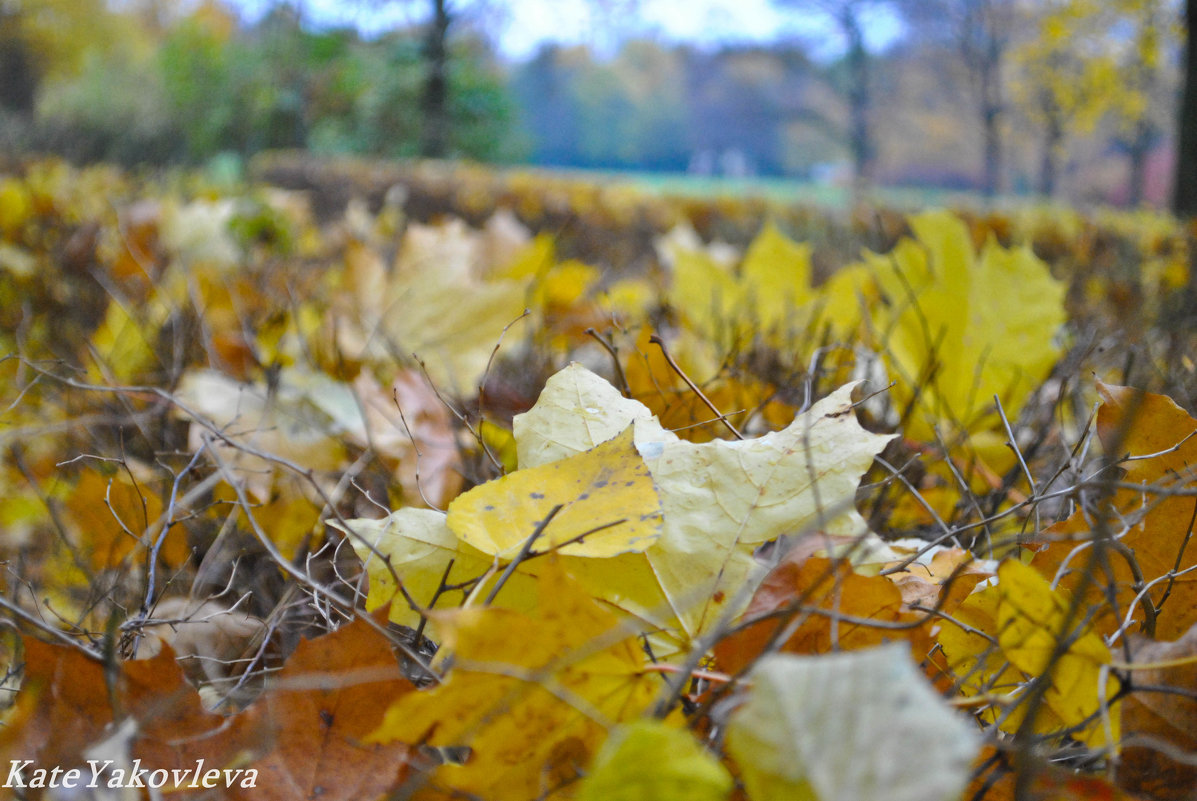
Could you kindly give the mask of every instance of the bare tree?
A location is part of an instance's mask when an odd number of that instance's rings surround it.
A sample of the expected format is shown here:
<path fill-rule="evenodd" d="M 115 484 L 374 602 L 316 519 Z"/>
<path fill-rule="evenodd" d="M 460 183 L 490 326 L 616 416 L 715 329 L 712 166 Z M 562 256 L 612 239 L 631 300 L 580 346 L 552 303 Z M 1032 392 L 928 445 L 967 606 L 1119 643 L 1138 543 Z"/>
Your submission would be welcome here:
<path fill-rule="evenodd" d="M 1197 44 L 1194 40 L 1194 28 L 1197 23 L 1197 0 L 1186 0 L 1184 20 L 1185 34 L 1185 52 L 1183 66 L 1183 93 L 1180 112 L 1178 116 L 1178 142 L 1172 206 L 1174 213 L 1181 217 L 1192 217 L 1197 215 Z"/>
<path fill-rule="evenodd" d="M 843 90 L 848 112 L 848 143 L 853 165 L 855 187 L 859 189 L 871 182 L 876 150 L 871 122 L 872 100 L 872 55 L 869 50 L 866 35 L 866 16 L 870 11 L 882 6 L 892 6 L 890 0 L 775 0 L 780 5 L 816 13 L 833 23 L 845 44 L 844 62 L 845 72 L 845 85 Z"/>
<path fill-rule="evenodd" d="M 430 158 L 442 158 L 448 154 L 451 129 L 449 117 L 449 84 L 448 79 L 449 61 L 448 36 L 452 18 L 447 0 L 432 0 L 431 18 L 427 24 L 424 45 L 424 56 L 426 64 L 426 76 L 421 105 L 424 116 L 421 140 L 421 155 Z"/>
<path fill-rule="evenodd" d="M 906 21 L 913 26 L 915 34 L 938 43 L 956 53 L 968 82 L 968 102 L 975 111 L 983 141 L 982 188 L 987 197 L 1001 191 L 1005 162 L 1002 123 L 1006 109 L 1004 64 L 1016 27 L 1016 0 L 903 0 L 899 7 Z"/>

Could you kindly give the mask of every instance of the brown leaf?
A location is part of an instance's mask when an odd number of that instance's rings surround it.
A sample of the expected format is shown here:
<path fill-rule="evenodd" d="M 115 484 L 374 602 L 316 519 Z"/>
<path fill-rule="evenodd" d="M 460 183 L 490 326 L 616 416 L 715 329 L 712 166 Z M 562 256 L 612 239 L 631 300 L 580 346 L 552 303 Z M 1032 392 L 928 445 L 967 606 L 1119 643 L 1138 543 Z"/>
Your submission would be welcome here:
<path fill-rule="evenodd" d="M 231 797 L 252 801 L 291 801 L 312 798 L 331 801 L 374 798 L 396 785 L 404 776 L 410 747 L 401 743 L 364 745 L 362 740 L 379 726 L 390 703 L 415 688 L 402 675 L 388 640 L 362 618 L 329 634 L 301 643 L 262 698 L 246 712 L 270 726 L 274 748 L 249 767 L 259 772 L 254 789 L 234 789 Z M 386 622 L 386 608 L 377 619 Z"/>
<path fill-rule="evenodd" d="M 994 747 L 985 747 L 977 758 L 974 778 L 961 798 L 973 801 L 1135 801 L 1138 797 L 1122 791 L 1101 777 L 1080 774 L 1033 759 L 1025 759 L 1020 756 L 1000 754 Z"/>
<path fill-rule="evenodd" d="M 789 555 L 772 571 L 759 588 L 743 618 L 749 620 L 776 612 L 782 613 L 778 618 L 759 621 L 721 640 L 715 649 L 716 659 L 722 670 L 733 672 L 743 669 L 759 657 L 779 626 L 797 626 L 779 650 L 789 653 L 813 654 L 865 648 L 893 640 L 909 640 L 914 660 L 922 661 L 930 649 L 930 621 L 914 625 L 928 616 L 903 611 L 903 599 L 899 588 L 886 577 L 855 574 L 845 563 L 838 564 L 829 559 L 799 554 L 796 560 Z M 795 615 L 784 614 L 784 609 L 801 607 Z M 893 629 L 892 624 L 913 624 L 907 627 Z"/>
<path fill-rule="evenodd" d="M 1098 432 L 1108 454 L 1147 457 L 1123 462 L 1125 481 L 1150 487 L 1155 484 L 1155 490 L 1119 489 L 1099 513 L 1123 547 L 1108 556 L 1117 595 L 1117 611 L 1109 605 L 1105 578 L 1088 582 L 1085 569 L 1090 557 L 1083 552 L 1075 557 L 1072 552 L 1093 538 L 1094 514 L 1082 510 L 1047 531 L 1045 547 L 1037 553 L 1031 565 L 1051 580 L 1067 564 L 1058 584 L 1072 591 L 1086 586 L 1085 606 L 1101 610 L 1094 621 L 1100 631 L 1107 633 L 1117 629 L 1141 586 L 1130 564 L 1133 559 L 1143 583 L 1151 587 L 1146 601 L 1159 608 L 1154 620 L 1143 602 L 1137 605 L 1134 616 L 1149 635 L 1166 640 L 1179 638 L 1197 619 L 1197 576 L 1187 570 L 1197 565 L 1197 550 L 1189 542 L 1196 510 L 1194 497 L 1168 492 L 1193 486 L 1197 461 L 1197 437 L 1189 438 L 1197 427 L 1197 421 L 1167 397 L 1123 387 L 1098 384 L 1104 402 L 1098 413 Z M 1161 580 L 1173 570 L 1176 578 Z"/>
<path fill-rule="evenodd" d="M 1124 745 L 1118 775 L 1121 787 L 1158 799 L 1169 801 L 1192 801 L 1197 798 L 1197 766 L 1174 759 L 1173 754 L 1197 760 L 1197 624 L 1175 642 L 1157 642 L 1135 637 L 1131 640 L 1134 664 L 1162 666 L 1135 671 L 1131 673 L 1134 691 L 1123 702 L 1122 718 Z"/>
<path fill-rule="evenodd" d="M 223 767 L 257 737 L 243 717 L 228 718 L 205 711 L 197 691 L 188 683 L 168 646 L 151 659 L 120 663 L 113 672 L 111 693 L 104 664 L 71 647 L 24 638 L 24 683 L 8 725 L 0 729 L 0 764 L 9 764 L 7 760 L 34 760 L 33 768 L 75 767 L 84 765 L 86 751 L 110 734 L 110 724 L 132 718 L 136 724 L 132 742 L 132 756 L 142 759 L 145 769 L 194 768 L 200 758 L 211 767 Z"/>
<path fill-rule="evenodd" d="M 154 537 L 159 532 L 151 528 L 162 514 L 163 506 L 157 492 L 158 488 L 142 484 L 135 485 L 127 473 L 118 472 L 107 478 L 92 470 L 86 470 L 65 503 L 71 517 L 76 522 L 83 548 L 93 569 L 100 570 L 120 565 L 135 549 L 146 546 L 142 539 L 148 531 Z M 186 561 L 190 554 L 184 531 L 176 526 L 167 535 L 158 556 L 169 565 L 176 566 Z"/>

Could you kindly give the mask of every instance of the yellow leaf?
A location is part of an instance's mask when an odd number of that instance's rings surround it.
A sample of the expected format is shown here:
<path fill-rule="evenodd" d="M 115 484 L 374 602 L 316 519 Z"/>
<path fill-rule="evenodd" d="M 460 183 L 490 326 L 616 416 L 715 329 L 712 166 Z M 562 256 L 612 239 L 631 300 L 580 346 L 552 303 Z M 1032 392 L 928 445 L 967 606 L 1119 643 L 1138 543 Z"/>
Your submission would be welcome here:
<path fill-rule="evenodd" d="M 744 304 L 744 290 L 729 269 L 705 251 L 678 248 L 675 252 L 673 263 L 673 281 L 669 296 L 669 303 L 681 312 L 690 323 L 690 327 L 703 339 L 721 345 L 731 345 L 749 332 L 748 320 L 738 319 Z"/>
<path fill-rule="evenodd" d="M 514 421 L 522 466 L 560 458 L 589 447 L 592 440 L 632 423 L 635 441 L 656 486 L 664 516 L 660 539 L 640 555 L 631 553 L 569 569 L 599 597 L 666 630 L 675 639 L 674 648 L 684 648 L 689 639 L 715 625 L 723 614 L 733 614 L 748 603 L 747 591 L 760 569 L 751 552 L 760 544 L 784 535 L 819 530 L 854 538 L 867 530 L 853 502 L 859 479 L 891 437 L 871 434 L 862 429 L 851 410 L 851 386 L 843 387 L 795 418 L 786 429 L 745 441 L 684 442 L 660 426 L 643 405 L 622 398 L 605 380 L 576 365 L 552 377 L 534 408 Z"/>
<path fill-rule="evenodd" d="M 727 797 L 733 786 L 732 776 L 708 751 L 700 746 L 688 731 L 676 729 L 658 720 L 641 720 L 614 729 L 596 757 L 578 791 L 580 801 L 719 801 Z"/>
<path fill-rule="evenodd" d="M 30 218 L 32 210 L 32 199 L 28 188 L 18 179 L 7 177 L 0 181 L 0 233 L 11 236 Z"/>
<path fill-rule="evenodd" d="M 389 346 L 378 349 L 378 357 L 391 362 L 395 350 L 404 356 L 413 353 L 422 360 L 433 382 L 442 390 L 474 394 L 492 353 L 507 326 L 520 318 L 525 308 L 525 290 L 522 284 L 510 281 L 483 283 L 467 279 L 453 280 L 451 276 L 432 269 L 418 274 L 402 275 L 390 284 L 381 329 Z"/>
<path fill-rule="evenodd" d="M 751 305 L 741 313 L 755 310 L 758 317 L 760 328 L 767 331 L 797 330 L 804 325 L 810 309 L 803 310 L 814 300 L 811 288 L 811 248 L 807 243 L 797 244 L 784 235 L 770 220 L 755 238 L 745 255 L 741 268 L 741 280 L 746 301 Z"/>
<path fill-rule="evenodd" d="M 511 473 L 475 488 L 457 497 L 448 508 L 447 525 L 460 539 L 484 552 L 506 560 L 513 559 L 555 506 L 561 510 L 544 526 L 542 537 L 532 548 L 537 552 L 554 549 L 567 556 L 608 557 L 622 553 L 644 551 L 658 538 L 661 524 L 661 507 L 646 465 L 633 444 L 633 429 L 629 425 L 622 434 L 579 455 Z"/>
<path fill-rule="evenodd" d="M 869 258 L 881 290 L 890 301 L 874 319 L 874 328 L 884 339 L 886 359 L 898 383 L 893 392 L 900 407 L 916 404 L 905 434 L 926 441 L 935 441 L 934 427 L 952 435 L 983 430 L 998 422 L 992 398 L 998 396 L 1009 419 L 1017 416 L 1027 396 L 1047 374 L 1062 353 L 1054 338 L 1064 319 L 1064 284 L 1052 278 L 1045 265 L 1027 247 L 1008 251 L 991 240 L 976 254 L 964 222 L 947 212 L 928 212 L 910 219 L 920 245 L 906 241 L 888 255 Z"/>
<path fill-rule="evenodd" d="M 280 370 L 274 392 L 265 386 L 238 382 L 214 370 L 191 369 L 181 377 L 176 396 L 180 403 L 179 416 L 192 420 L 189 438 L 191 448 L 198 449 L 208 440 L 233 472 L 245 479 L 248 491 L 260 500 L 269 499 L 275 465 L 271 457 L 283 458 L 316 470 L 331 470 L 340 465 L 345 455 L 341 436 L 361 426 L 361 414 L 352 389 L 325 376 L 294 368 Z M 209 432 L 208 423 L 223 432 L 223 438 L 217 439 Z"/>
<path fill-rule="evenodd" d="M 534 296 L 534 303 L 542 308 L 559 307 L 568 307 L 576 303 L 584 297 L 601 276 L 600 271 L 596 268 L 576 260 L 571 260 L 553 266 L 536 285 Z"/>
<path fill-rule="evenodd" d="M 643 671 L 645 656 L 633 632 L 621 629 L 618 618 L 577 586 L 554 559 L 543 569 L 538 581 L 538 605 L 528 614 L 494 608 L 461 609 L 437 614 L 437 620 L 454 661 L 447 680 L 432 690 L 408 694 L 390 706 L 371 742 L 426 742 L 435 746 L 469 746 L 472 754 L 465 765 L 445 765 L 438 769 L 433 781 L 458 791 L 500 801 L 559 796 L 555 792 L 576 780 L 603 740 L 610 725 L 638 718 L 654 699 L 661 680 Z"/>
<path fill-rule="evenodd" d="M 408 596 L 422 609 L 443 608 L 462 605 L 471 591 L 485 594 L 498 575 L 493 558 L 458 540 L 446 525 L 444 513 L 429 509 L 403 508 L 382 519 L 327 520 L 328 525 L 345 533 L 366 568 L 369 579 L 369 590 L 366 606 L 369 612 L 390 602 L 389 618 L 394 622 L 413 627 L 418 626 L 422 616 L 407 601 Z M 528 611 L 534 607 L 536 594 L 533 577 L 517 570 L 503 586 L 494 603 L 510 609 Z M 436 596 L 443 581 L 456 589 Z M 401 594 L 397 582 L 401 582 L 407 596 Z M 476 589 L 476 580 L 485 579 L 482 585 Z"/>
<path fill-rule="evenodd" d="M 1070 612 L 1070 601 L 1059 591 L 1055 591 L 1037 571 L 1011 558 L 998 567 L 997 584 L 969 597 L 956 611 L 954 618 L 975 631 L 962 631 L 957 625 L 946 625 L 939 637 L 952 673 L 961 678 L 965 695 L 988 694 L 1005 696 L 1013 711 L 1001 720 L 1001 728 L 1012 733 L 1024 725 L 1027 683 L 1036 678 L 1050 682 L 1043 695 L 1046 710 L 1037 710 L 1034 731 L 1047 734 L 1075 728 L 1071 736 L 1096 748 L 1108 744 L 1102 710 L 1118 689 L 1118 680 L 1110 676 L 1102 682 L 1103 667 L 1111 662 L 1109 649 L 1090 624 L 1083 624 L 1084 608 Z M 1119 740 L 1119 714 L 1116 706 L 1108 711 L 1113 743 Z M 1060 654 L 1060 642 L 1068 643 Z"/>
<path fill-rule="evenodd" d="M 1117 692 L 1118 682 L 1113 676 L 1101 681 L 1102 666 L 1111 663 L 1110 652 L 1104 641 L 1086 625 L 1076 637 L 1077 617 L 1084 612 L 1078 609 L 1070 617 L 1068 601 L 1059 593 L 1054 592 L 1040 573 L 1012 558 L 998 567 L 998 579 L 1002 595 L 998 610 L 998 642 L 1011 663 L 1029 676 L 1047 675 L 1050 669 L 1051 683 L 1045 694 L 1045 701 L 1067 727 L 1087 723 L 1084 731 L 1074 736 L 1096 747 L 1106 743 L 1105 733 L 1098 715 L 1102 706 Z M 1110 715 L 1114 742 L 1118 741 L 1118 716 Z M 1069 643 L 1066 651 L 1057 657 L 1056 652 L 1065 637 Z"/>
<path fill-rule="evenodd" d="M 677 439 L 674 435 L 661 429 L 655 418 L 643 404 L 625 397 L 609 383 L 575 361 L 549 378 L 532 411 L 514 416 L 513 431 L 516 442 L 520 469 L 547 464 L 588 450 L 618 435 L 632 422 L 644 421 L 649 426 L 639 425 L 634 427 L 637 444 L 645 437 Z"/>
<path fill-rule="evenodd" d="M 92 380 L 99 383 L 108 377 L 122 383 L 126 383 L 155 364 L 157 359 L 151 344 L 158 327 L 153 320 L 143 322 L 135 319 L 121 303 L 114 300 L 109 303 L 104 321 L 93 335 L 92 345 L 96 359 L 89 367 L 89 373 Z M 159 307 L 151 305 L 151 312 Z"/>

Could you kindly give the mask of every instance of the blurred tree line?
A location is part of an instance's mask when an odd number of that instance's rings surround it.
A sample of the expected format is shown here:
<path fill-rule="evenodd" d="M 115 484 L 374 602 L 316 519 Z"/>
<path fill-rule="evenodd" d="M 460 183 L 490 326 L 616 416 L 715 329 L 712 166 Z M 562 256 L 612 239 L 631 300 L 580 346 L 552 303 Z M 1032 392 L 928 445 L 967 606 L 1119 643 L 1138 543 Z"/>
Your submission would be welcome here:
<path fill-rule="evenodd" d="M 301 2 L 278 2 L 260 21 L 248 26 L 217 0 L 0 0 L 0 145 L 53 151 L 78 161 L 201 162 L 223 152 L 246 156 L 272 147 L 399 157 L 430 156 L 591 168 L 681 171 L 715 175 L 783 175 L 842 182 L 904 184 L 1140 203 L 1165 197 L 1182 71 L 1183 19 L 1178 0 L 775 0 L 788 13 L 822 18 L 837 48 L 798 39 L 762 45 L 707 48 L 635 38 L 600 56 L 587 47 L 546 44 L 522 63 L 504 63 L 486 32 L 486 10 L 468 17 L 446 0 L 407 0 L 430 21 L 372 38 L 353 30 L 319 30 L 303 23 Z M 901 35 L 883 51 L 869 46 L 870 15 L 881 7 L 903 22 Z"/>

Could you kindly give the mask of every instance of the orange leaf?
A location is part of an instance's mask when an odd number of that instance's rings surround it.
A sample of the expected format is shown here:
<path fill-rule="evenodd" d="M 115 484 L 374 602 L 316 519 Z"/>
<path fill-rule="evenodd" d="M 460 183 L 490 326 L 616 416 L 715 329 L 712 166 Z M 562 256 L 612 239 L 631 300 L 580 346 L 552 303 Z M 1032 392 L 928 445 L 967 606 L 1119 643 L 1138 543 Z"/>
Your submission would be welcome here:
<path fill-rule="evenodd" d="M 1158 642 L 1132 638 L 1133 658 L 1136 665 L 1162 665 L 1154 668 L 1132 671 L 1132 692 L 1123 702 L 1123 731 L 1128 743 L 1123 749 L 1118 772 L 1119 783 L 1126 789 L 1169 801 L 1180 801 L 1197 798 L 1197 767 L 1191 761 L 1197 756 L 1197 627 L 1193 626 L 1181 639 L 1174 642 Z M 1189 756 L 1189 764 L 1172 758 L 1172 754 Z"/>
<path fill-rule="evenodd" d="M 24 638 L 24 683 L 8 725 L 0 729 L 0 764 L 10 764 L 7 760 L 33 760 L 32 768 L 84 767 L 86 750 L 108 736 L 111 724 L 131 717 L 137 723 L 131 744 L 133 756 L 142 760 L 147 769 L 195 768 L 198 759 L 203 759 L 212 767 L 222 767 L 256 738 L 245 720 L 205 712 L 198 693 L 187 681 L 168 646 L 151 659 L 120 663 L 110 693 L 104 665 L 75 648 Z"/>
<path fill-rule="evenodd" d="M 273 731 L 273 749 L 251 766 L 260 772 L 254 789 L 234 790 L 233 797 L 256 801 L 288 801 L 299 798 L 319 798 L 323 801 L 375 798 L 397 784 L 404 774 L 410 747 L 401 743 L 365 745 L 362 740 L 380 724 L 389 703 L 415 688 L 402 674 L 388 640 L 365 619 L 361 618 L 329 634 L 301 643 L 263 696 L 246 713 L 265 722 Z M 385 624 L 386 608 L 375 619 Z"/>
<path fill-rule="evenodd" d="M 779 648 L 783 653 L 816 654 L 839 650 L 857 650 L 896 640 L 910 640 L 913 658 L 920 663 L 931 648 L 929 629 L 931 621 L 913 625 L 927 616 L 903 611 L 903 598 L 897 585 L 884 576 L 866 576 L 854 573 L 847 564 L 801 554 L 796 558 L 788 557 L 766 577 L 742 619 L 749 620 L 776 612 L 781 614 L 775 619 L 761 620 L 723 639 L 715 648 L 716 659 L 722 669 L 731 672 L 742 670 L 757 659 L 780 627 L 795 626 L 793 632 Z M 907 627 L 891 628 L 892 624 L 913 624 Z M 793 615 L 785 612 L 790 608 L 797 610 Z"/>
<path fill-rule="evenodd" d="M 1087 583 L 1085 603 L 1102 610 L 1095 620 L 1098 630 L 1107 633 L 1116 629 L 1136 598 L 1138 582 L 1128 560 L 1133 559 L 1145 583 L 1152 585 L 1148 598 L 1155 609 L 1166 599 L 1153 624 L 1143 605 L 1136 607 L 1134 616 L 1157 638 L 1168 640 L 1177 638 L 1197 621 L 1197 575 L 1189 574 L 1166 579 L 1170 571 L 1182 571 L 1197 566 L 1197 549 L 1190 541 L 1197 502 L 1192 496 L 1167 495 L 1170 490 L 1192 487 L 1195 477 L 1192 466 L 1197 464 L 1197 437 L 1188 438 L 1197 428 L 1197 422 L 1168 397 L 1123 387 L 1098 384 L 1104 402 L 1098 413 L 1098 431 L 1107 452 L 1143 457 L 1124 463 L 1125 481 L 1144 485 L 1144 490 L 1118 489 L 1102 511 L 1100 523 L 1126 547 L 1106 557 L 1113 573 L 1118 605 L 1117 616 L 1108 603 L 1105 578 L 1087 582 L 1083 571 L 1090 558 L 1085 552 L 1072 553 L 1093 539 L 1094 516 L 1081 511 L 1046 531 L 1046 547 L 1036 555 L 1031 565 L 1051 580 L 1066 565 L 1059 583 L 1074 592 Z"/>

